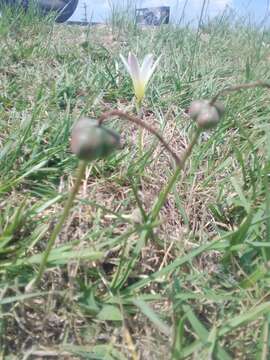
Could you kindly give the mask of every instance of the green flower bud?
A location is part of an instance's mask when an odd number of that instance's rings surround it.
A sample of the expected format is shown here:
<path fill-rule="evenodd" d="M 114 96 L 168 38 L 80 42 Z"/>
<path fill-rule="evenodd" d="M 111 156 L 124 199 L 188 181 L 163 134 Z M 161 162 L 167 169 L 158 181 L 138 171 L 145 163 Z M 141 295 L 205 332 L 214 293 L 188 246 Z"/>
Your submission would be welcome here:
<path fill-rule="evenodd" d="M 201 111 L 197 117 L 196 120 L 198 127 L 204 130 L 206 130 L 214 128 L 218 123 L 220 119 L 220 115 L 216 107 L 210 105 L 201 110 Z"/>
<path fill-rule="evenodd" d="M 114 150 L 119 147 L 120 142 L 120 138 L 118 134 L 111 130 L 106 128 L 99 124 L 97 120 L 88 118 L 80 118 L 77 122 L 73 127 L 71 137 L 71 151 L 78 156 L 79 159 L 84 160 L 93 160 L 99 158 L 103 158 L 107 156 Z"/>
<path fill-rule="evenodd" d="M 188 113 L 190 117 L 194 120 L 196 120 L 196 119 L 200 113 L 205 107 L 209 106 L 209 101 L 205 100 L 196 100 L 191 103 Z"/>

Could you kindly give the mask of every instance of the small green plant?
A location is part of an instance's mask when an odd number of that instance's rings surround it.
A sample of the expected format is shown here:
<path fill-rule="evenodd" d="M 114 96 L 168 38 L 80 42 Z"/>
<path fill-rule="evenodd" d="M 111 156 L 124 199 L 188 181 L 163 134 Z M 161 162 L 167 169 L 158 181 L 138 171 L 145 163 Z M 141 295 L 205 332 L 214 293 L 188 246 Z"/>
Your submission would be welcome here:
<path fill-rule="evenodd" d="M 76 181 L 73 188 L 70 192 L 62 214 L 50 237 L 46 250 L 42 259 L 38 274 L 34 281 L 35 285 L 39 283 L 46 267 L 46 264 L 52 248 L 68 216 L 76 195 L 78 191 L 86 169 L 87 162 L 102 158 L 106 158 L 110 153 L 120 146 L 120 136 L 115 132 L 103 126 L 105 120 L 115 116 L 119 118 L 133 123 L 155 135 L 165 148 L 172 156 L 176 162 L 176 169 L 161 193 L 151 212 L 149 219 L 151 224 L 155 221 L 170 192 L 178 178 L 180 171 L 184 169 L 186 162 L 198 140 L 201 132 L 215 128 L 220 121 L 225 111 L 224 105 L 217 99 L 221 94 L 257 87 L 265 87 L 270 88 L 268 83 L 258 81 L 251 84 L 244 84 L 226 88 L 216 95 L 211 101 L 203 100 L 197 100 L 192 102 L 189 109 L 189 115 L 196 122 L 197 126 L 194 136 L 183 153 L 179 155 L 172 150 L 169 145 L 157 131 L 150 126 L 146 124 L 139 118 L 118 110 L 109 111 L 101 115 L 98 120 L 94 119 L 84 118 L 79 119 L 72 129 L 71 142 L 71 150 L 80 160 L 78 168 Z M 137 101 L 141 101 L 144 95 L 146 85 L 154 69 L 152 66 L 152 55 L 145 59 L 142 68 L 142 78 L 138 75 L 139 71 L 138 64 L 135 56 L 131 54 L 129 58 L 130 73 L 133 74 L 134 87 Z M 32 283 L 28 286 L 28 290 L 32 288 Z M 141 79 L 143 78 L 147 79 L 144 83 Z M 144 236 L 147 239 L 149 232 Z M 145 73 L 149 74 L 144 77 Z"/>
<path fill-rule="evenodd" d="M 42 259 L 38 273 L 34 281 L 34 285 L 38 284 L 45 270 L 47 261 L 53 246 L 68 216 L 76 195 L 77 194 L 87 166 L 87 161 L 90 161 L 106 157 L 120 145 L 120 138 L 118 134 L 111 130 L 104 127 L 102 123 L 107 119 L 116 116 L 120 118 L 131 122 L 147 130 L 156 136 L 173 157 L 176 161 L 177 169 L 164 190 L 152 212 L 151 217 L 151 222 L 154 222 L 157 216 L 178 176 L 180 171 L 184 168 L 186 161 L 190 155 L 201 131 L 205 129 L 209 129 L 211 123 L 211 128 L 218 123 L 220 117 L 219 113 L 212 115 L 211 109 L 216 107 L 203 103 L 199 105 L 194 116 L 194 104 L 197 106 L 197 103 L 193 103 L 191 107 L 192 116 L 196 118 L 198 125 L 198 129 L 193 139 L 184 152 L 179 156 L 171 149 L 169 145 L 157 131 L 144 123 L 141 119 L 118 110 L 114 110 L 107 112 L 100 116 L 99 120 L 84 118 L 79 119 L 72 129 L 71 142 L 71 150 L 80 160 L 77 173 L 77 177 L 74 186 L 70 192 L 62 214 L 52 233 Z M 206 119 L 203 124 L 199 120 L 203 115 Z M 28 287 L 28 292 L 32 287 L 32 282 Z M 209 112 L 208 116 L 204 115 Z"/>

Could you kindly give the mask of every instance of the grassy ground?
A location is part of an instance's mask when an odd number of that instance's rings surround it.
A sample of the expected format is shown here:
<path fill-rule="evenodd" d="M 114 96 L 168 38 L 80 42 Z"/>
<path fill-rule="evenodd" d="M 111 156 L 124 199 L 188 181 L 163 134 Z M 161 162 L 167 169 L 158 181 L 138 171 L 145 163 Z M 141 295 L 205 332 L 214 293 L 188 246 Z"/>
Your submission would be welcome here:
<path fill-rule="evenodd" d="M 80 115 L 95 117 L 109 107 L 134 112 L 131 83 L 119 59 L 119 52 L 126 54 L 132 50 L 142 57 L 147 53 L 162 54 L 162 59 L 149 88 L 144 104 L 144 120 L 160 131 L 178 154 L 185 148 L 195 129 L 185 110 L 193 99 L 210 97 L 227 85 L 269 79 L 270 49 L 270 33 L 239 23 L 232 25 L 224 18 L 203 28 L 199 33 L 189 28 L 173 28 L 169 26 L 145 30 L 134 27 L 130 22 L 114 17 L 113 27 L 80 28 L 55 25 L 27 15 L 11 15 L 0 18 L 0 259 L 0 326 L 2 359 L 215 359 L 269 359 L 270 292 L 269 271 L 270 248 L 269 191 L 270 152 L 269 137 L 270 94 L 264 88 L 242 91 L 223 98 L 226 105 L 226 115 L 216 130 L 203 134 L 177 184 L 169 196 L 157 220 L 152 223 L 147 220 L 152 207 L 173 170 L 173 161 L 151 134 L 143 133 L 144 153 L 138 151 L 138 128 L 114 119 L 108 124 L 120 132 L 123 148 L 107 159 L 89 164 L 78 198 L 50 256 L 47 268 L 40 285 L 29 293 L 24 290 L 36 274 L 51 231 L 61 211 L 68 192 L 73 185 L 77 160 L 69 151 L 70 128 Z M 151 228 L 152 236 L 145 241 L 145 230 Z"/>

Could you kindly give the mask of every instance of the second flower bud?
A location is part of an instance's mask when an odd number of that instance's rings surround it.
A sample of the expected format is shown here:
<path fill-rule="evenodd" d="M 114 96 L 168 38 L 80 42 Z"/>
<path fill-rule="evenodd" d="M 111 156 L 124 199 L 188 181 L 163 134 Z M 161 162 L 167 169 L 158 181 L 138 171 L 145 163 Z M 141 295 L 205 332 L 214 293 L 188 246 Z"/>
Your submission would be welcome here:
<path fill-rule="evenodd" d="M 202 129 L 203 130 L 208 130 L 213 128 L 216 127 L 224 113 L 225 109 L 223 104 L 220 101 L 216 102 L 212 105 L 209 101 L 205 100 L 196 100 L 191 103 L 189 110 L 189 116 L 197 122 L 198 127 Z"/>

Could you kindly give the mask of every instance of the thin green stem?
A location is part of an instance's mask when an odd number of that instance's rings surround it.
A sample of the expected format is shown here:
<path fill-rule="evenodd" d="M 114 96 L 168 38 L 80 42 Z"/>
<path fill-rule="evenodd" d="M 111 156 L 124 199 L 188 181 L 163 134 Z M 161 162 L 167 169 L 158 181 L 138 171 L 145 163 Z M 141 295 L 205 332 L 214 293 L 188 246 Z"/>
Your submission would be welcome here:
<path fill-rule="evenodd" d="M 131 259 L 128 264 L 125 272 L 125 276 L 123 276 L 121 283 L 117 284 L 119 289 L 124 284 L 133 268 L 135 264 L 141 250 L 145 244 L 148 238 L 151 234 L 152 229 L 151 224 L 153 224 L 165 202 L 168 195 L 171 191 L 177 180 L 180 173 L 184 168 L 186 162 L 191 153 L 193 148 L 197 142 L 201 132 L 201 129 L 197 128 L 195 133 L 191 141 L 188 146 L 179 158 L 178 157 L 177 167 L 173 174 L 164 188 L 161 192 L 159 197 L 152 210 L 146 225 L 149 225 L 149 228 L 143 231 L 138 241 L 135 249 Z"/>
<path fill-rule="evenodd" d="M 203 2 L 200 13 L 200 16 L 197 29 L 195 40 L 193 44 L 192 55 L 192 57 L 190 63 L 188 67 L 190 69 L 189 82 L 191 81 L 192 75 L 194 73 L 193 69 L 195 57 L 197 50 L 199 39 L 200 31 L 203 19 L 204 12 L 207 4 L 207 0 L 203 0 Z"/>
<path fill-rule="evenodd" d="M 135 102 L 136 112 L 138 117 L 141 118 L 142 116 L 142 101 L 138 101 L 136 98 Z"/>
<path fill-rule="evenodd" d="M 186 161 L 190 155 L 194 146 L 197 142 L 198 139 L 201 132 L 201 131 L 198 127 L 194 136 L 188 146 L 183 153 L 181 157 L 181 161 L 172 175 L 162 191 L 161 192 L 153 208 L 149 217 L 149 224 L 153 223 L 156 219 L 167 198 L 168 195 L 171 191 L 176 182 L 181 171 L 184 168 Z M 150 231 L 151 230 L 145 230 L 145 232 L 143 232 L 142 237 L 144 241 L 148 238 Z"/>
<path fill-rule="evenodd" d="M 75 183 L 71 191 L 70 192 L 67 200 L 62 214 L 59 219 L 58 223 L 55 226 L 50 238 L 46 249 L 43 256 L 38 273 L 34 281 L 34 285 L 38 285 L 42 277 L 46 267 L 48 258 L 58 236 L 68 216 L 74 200 L 76 195 L 78 192 L 83 176 L 84 176 L 87 163 L 84 161 L 80 161 L 77 171 L 77 175 Z"/>
<path fill-rule="evenodd" d="M 139 152 L 139 156 L 142 157 L 143 155 L 143 128 L 140 127 L 139 130 L 138 142 Z M 142 102 L 136 99 L 136 112 L 139 119 L 142 119 L 143 115 L 142 110 Z"/>
<path fill-rule="evenodd" d="M 177 167 L 175 171 L 171 177 L 170 178 L 164 189 L 162 190 L 158 199 L 152 210 L 150 218 L 152 223 L 155 220 L 164 204 L 168 195 L 171 191 L 173 187 L 176 182 L 181 171 L 184 168 L 186 161 L 190 155 L 194 146 L 197 142 L 198 139 L 201 132 L 201 130 L 197 129 L 195 134 L 188 146 L 185 150 L 180 158 L 181 158 L 181 162 Z"/>
<path fill-rule="evenodd" d="M 176 182 L 180 173 L 182 169 L 182 168 L 178 166 L 170 178 L 164 189 L 162 190 L 158 199 L 152 210 L 150 218 L 151 220 L 151 222 L 155 220 L 164 204 L 169 193 Z"/>

